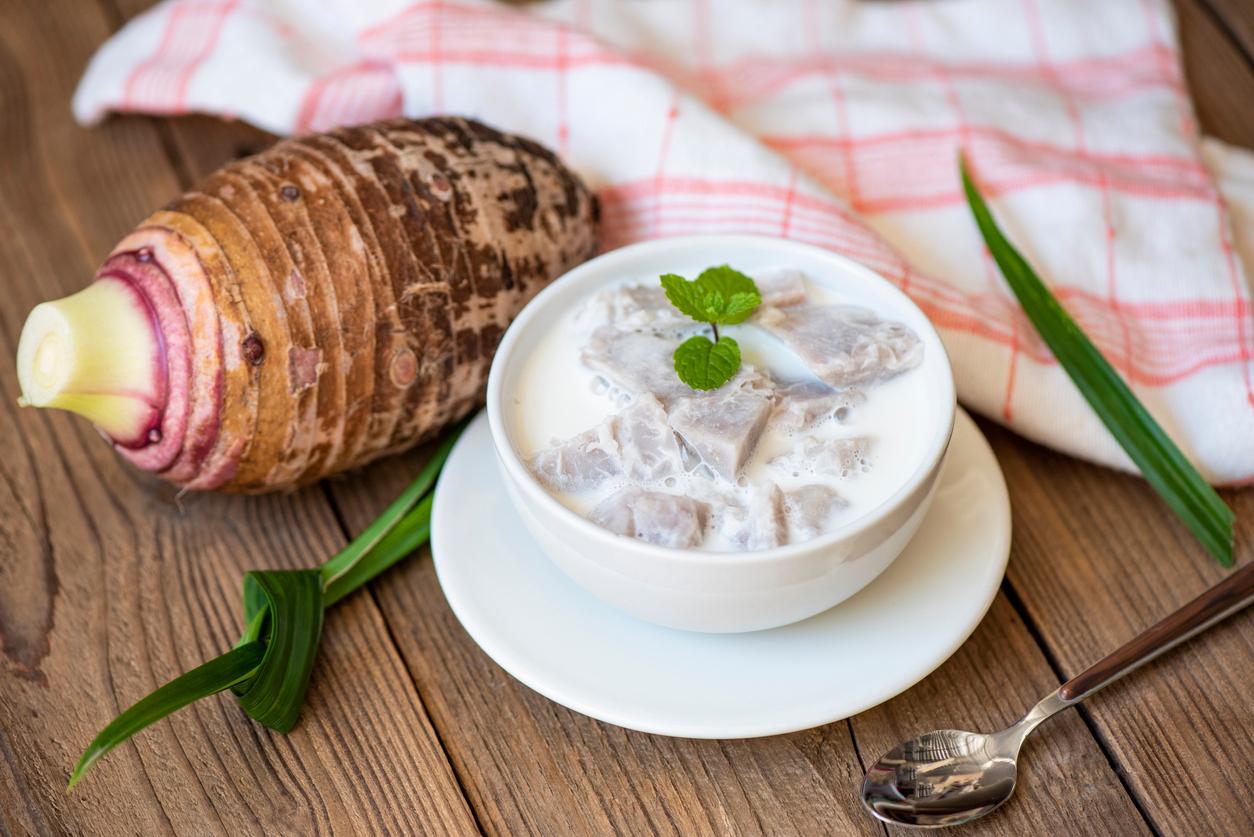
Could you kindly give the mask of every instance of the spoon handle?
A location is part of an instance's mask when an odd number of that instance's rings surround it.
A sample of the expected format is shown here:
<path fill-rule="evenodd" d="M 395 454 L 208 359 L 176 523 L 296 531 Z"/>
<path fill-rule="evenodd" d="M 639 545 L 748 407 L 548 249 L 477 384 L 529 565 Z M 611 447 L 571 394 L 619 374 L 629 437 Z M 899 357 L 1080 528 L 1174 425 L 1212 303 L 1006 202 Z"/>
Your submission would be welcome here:
<path fill-rule="evenodd" d="M 1249 563 L 1213 587 L 1068 681 L 1059 689 L 1058 694 L 1068 705 L 1081 699 L 1254 602 L 1254 563 Z"/>

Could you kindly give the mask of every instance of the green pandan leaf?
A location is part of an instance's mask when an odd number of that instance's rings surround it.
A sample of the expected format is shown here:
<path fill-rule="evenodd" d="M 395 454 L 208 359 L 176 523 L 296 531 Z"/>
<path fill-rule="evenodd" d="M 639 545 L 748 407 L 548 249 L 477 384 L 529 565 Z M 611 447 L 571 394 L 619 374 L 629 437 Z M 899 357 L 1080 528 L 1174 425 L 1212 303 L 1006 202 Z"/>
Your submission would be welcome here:
<path fill-rule="evenodd" d="M 695 390 L 713 390 L 728 382 L 740 367 L 741 357 L 739 347 L 734 339 L 724 336 L 715 343 L 703 335 L 698 335 L 688 339 L 675 350 L 673 357 L 676 371 L 680 379 Z"/>
<path fill-rule="evenodd" d="M 324 603 L 329 607 L 346 595 L 357 589 L 427 542 L 430 534 L 431 511 L 434 497 L 429 493 L 387 533 L 363 559 L 357 562 L 346 572 L 335 579 L 324 591 Z"/>
<path fill-rule="evenodd" d="M 392 504 L 342 550 L 322 565 L 321 570 L 324 589 L 329 590 L 334 587 L 345 592 L 351 591 L 355 586 L 347 587 L 340 582 L 341 578 L 352 571 L 353 567 L 371 553 L 431 489 L 455 442 L 468 422 L 464 421 L 449 432 L 413 481 Z"/>
<path fill-rule="evenodd" d="M 265 655 L 265 648 L 260 642 L 251 642 L 238 647 L 187 672 L 160 687 L 121 713 L 94 738 L 71 773 L 68 788 L 72 789 L 94 763 L 114 748 L 148 726 L 195 701 L 223 691 L 252 677 L 260 666 Z"/>
<path fill-rule="evenodd" d="M 192 702 L 229 688 L 234 690 L 246 712 L 260 722 L 279 731 L 288 731 L 296 721 L 307 688 L 320 636 L 324 610 L 420 547 L 429 537 L 433 495 L 431 489 L 458 436 L 465 427 L 466 422 L 451 430 L 408 488 L 376 520 L 338 554 L 317 569 L 246 573 L 242 590 L 246 628 L 234 649 L 167 683 L 122 713 L 92 741 L 71 774 L 70 788 L 106 753 L 138 732 Z"/>
<path fill-rule="evenodd" d="M 1039 334 L 1098 416 L 1149 482 L 1204 546 L 1224 567 L 1232 564 L 1234 514 L 1176 446 L 1045 285 L 1033 269 L 1004 236 L 970 176 L 965 158 L 959 157 L 960 173 L 967 199 L 985 243 L 1011 289 Z"/>
<path fill-rule="evenodd" d="M 253 623 L 261 614 L 266 605 L 266 595 L 254 577 L 246 574 L 243 581 L 243 615 L 246 624 Z"/>
<path fill-rule="evenodd" d="M 241 706 L 249 716 L 266 726 L 285 733 L 295 725 L 308 685 L 320 639 L 324 612 L 321 577 L 318 569 L 255 571 L 247 574 L 264 594 L 268 611 L 267 625 L 262 631 L 267 649 L 257 675 L 235 689 Z"/>

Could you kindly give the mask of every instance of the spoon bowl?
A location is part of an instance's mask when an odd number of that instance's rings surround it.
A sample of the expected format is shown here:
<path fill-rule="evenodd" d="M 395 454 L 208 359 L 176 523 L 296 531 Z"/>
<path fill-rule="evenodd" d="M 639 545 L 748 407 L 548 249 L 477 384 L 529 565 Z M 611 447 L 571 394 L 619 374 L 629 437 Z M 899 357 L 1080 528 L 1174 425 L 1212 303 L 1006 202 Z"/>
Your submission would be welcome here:
<path fill-rule="evenodd" d="M 1248 563 L 1215 586 L 1059 687 L 1012 726 L 993 735 L 946 729 L 929 732 L 896 746 L 873 764 L 864 777 L 861 798 L 869 813 L 884 822 L 912 827 L 931 828 L 958 825 L 988 814 L 1009 800 L 1016 786 L 1018 754 L 1026 737 L 1044 721 L 1254 602 L 1254 563 Z"/>
<path fill-rule="evenodd" d="M 862 790 L 862 802 L 874 816 L 888 823 L 918 827 L 941 827 L 957 825 L 987 814 L 1007 801 L 1015 790 L 1018 752 L 1023 737 L 1005 735 L 1013 729 L 991 735 L 958 730 L 936 730 L 904 742 L 883 755 L 866 773 Z"/>

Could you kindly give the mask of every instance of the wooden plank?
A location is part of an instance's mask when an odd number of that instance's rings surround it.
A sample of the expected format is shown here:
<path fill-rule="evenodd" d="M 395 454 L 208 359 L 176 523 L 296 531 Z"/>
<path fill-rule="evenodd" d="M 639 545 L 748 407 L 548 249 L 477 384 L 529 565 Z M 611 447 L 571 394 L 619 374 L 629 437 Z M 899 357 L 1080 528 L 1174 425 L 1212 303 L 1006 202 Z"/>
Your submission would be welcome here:
<path fill-rule="evenodd" d="M 1186 79 L 1193 97 L 1196 112 L 1204 133 L 1246 148 L 1254 148 L 1254 118 L 1250 113 L 1251 91 L 1254 86 L 1254 67 L 1236 44 L 1202 5 L 1207 0 L 1176 0 Z M 1232 5 L 1254 6 L 1246 0 L 1239 0 Z M 1247 12 L 1244 18 L 1250 18 L 1254 13 Z"/>
<path fill-rule="evenodd" d="M 1247 63 L 1254 63 L 1254 5 L 1247 0 L 1200 0 L 1221 26 L 1239 45 Z"/>
<path fill-rule="evenodd" d="M 278 140 L 276 136 L 240 121 L 225 121 L 202 115 L 183 116 L 153 119 L 154 125 L 167 138 L 167 147 L 180 174 L 190 186 L 226 163 L 261 151 Z"/>
<path fill-rule="evenodd" d="M 273 735 L 251 722 L 225 697 L 202 702 L 143 734 L 104 760 L 71 796 L 63 792 L 70 768 L 89 740 L 117 711 L 167 679 L 228 647 L 239 631 L 239 581 L 245 568 L 307 566 L 343 544 L 343 534 L 320 490 L 261 499 L 206 497 L 178 506 L 170 490 L 126 468 L 86 424 L 66 416 L 16 409 L 13 365 L 0 363 L 0 431 L 0 562 L 0 830 L 21 833 L 254 833 L 404 829 L 455 833 L 475 830 L 472 817 L 376 608 L 367 595 L 347 602 L 328 618 L 324 646 L 303 720 L 289 737 Z M 88 132 L 73 126 L 67 109 L 70 93 L 89 55 L 109 31 L 96 6 L 63 0 L 44 4 L 0 4 L 0 186 L 0 271 L 8 300 L 0 316 L 0 342 L 11 359 L 24 315 L 36 302 L 80 288 L 116 239 L 138 219 L 176 193 L 179 186 L 148 120 L 117 120 Z"/>
<path fill-rule="evenodd" d="M 1222 578 L 1224 571 L 1211 560 L 1142 480 L 1075 461 L 1031 444 L 984 422 L 1012 490 L 1016 547 L 1007 578 L 1064 676 L 1073 675 Z M 1241 782 L 1232 782 L 1233 772 L 1244 773 L 1254 741 L 1254 710 L 1247 697 L 1254 688 L 1254 614 L 1248 613 L 1087 702 L 1084 710 L 1144 811 L 1161 833 L 1253 833 L 1254 816 Z M 1196 0 L 1178 1 L 1186 69 L 1204 133 L 1254 147 L 1254 70 Z M 1238 562 L 1254 557 L 1254 491 L 1224 492 L 1237 514 Z"/>
<path fill-rule="evenodd" d="M 1065 678 L 1075 674 L 1221 579 L 1225 571 L 1208 556 L 1141 479 L 1088 465 L 1028 443 L 988 423 L 984 425 L 1012 488 L 1016 546 L 1007 578 Z M 1254 833 L 1254 817 L 1245 787 L 1232 776 L 1243 773 L 1254 747 L 1254 710 L 1248 698 L 1254 687 L 1254 612 L 1247 612 L 1087 701 L 1083 708 L 1150 821 L 1164 834 Z M 1238 562 L 1248 562 L 1254 554 L 1250 521 L 1254 520 L 1254 491 L 1223 492 L 1238 515 Z"/>
<path fill-rule="evenodd" d="M 675 742 L 625 733 L 568 713 L 513 682 L 474 648 L 447 612 L 427 561 L 413 559 L 378 586 L 377 596 L 476 808 L 490 830 L 547 831 L 638 829 L 709 831 L 761 830 L 767 822 L 783 830 L 866 830 L 851 796 L 862 765 L 850 754 L 839 724 L 809 733 L 756 742 Z M 1217 578 L 1213 567 L 1190 579 L 1141 570 L 1139 562 L 1192 546 L 1139 482 L 1052 455 L 985 424 L 1006 466 L 1016 502 L 1017 540 L 1010 579 L 1060 668 L 1070 675 Z M 1232 819 L 1225 771 L 1241 770 L 1249 744 L 1236 739 L 1196 770 L 1201 750 L 1181 740 L 1195 731 L 1186 717 L 1200 706 L 1249 731 L 1249 710 L 1239 703 L 1249 689 L 1220 668 L 1221 695 L 1207 688 L 1216 657 L 1249 660 L 1249 616 L 1194 645 L 1218 644 L 1210 655 L 1189 649 L 1135 676 L 1151 680 L 1158 671 L 1187 686 L 1147 700 L 1133 680 L 1096 699 L 1087 717 L 1162 832 L 1228 831 L 1248 820 Z M 863 758 L 870 758 L 902 737 L 926 728 L 952 724 L 987 730 L 1003 725 L 1057 682 L 1012 608 L 1000 598 L 983 627 L 951 662 L 910 692 L 852 721 Z M 1017 802 L 975 829 L 999 833 L 1130 831 L 1143 829 L 1077 712 L 1042 727 L 1029 746 Z M 1203 126 L 1227 140 L 1253 145 L 1254 125 L 1230 91 L 1240 53 L 1190 1 L 1181 10 L 1186 50 Z M 413 456 L 332 488 L 352 525 L 364 523 L 421 460 Z M 228 127 L 188 152 L 182 130 L 175 133 L 193 171 L 206 171 L 235 149 L 236 129 Z M 1100 538 L 1100 527 L 1114 527 L 1143 553 L 1116 561 L 1111 537 Z M 1199 807 L 1218 800 L 1219 818 L 1199 817 Z M 690 784 L 693 769 L 709 772 L 700 788 Z M 1183 563 L 1205 567 L 1205 559 L 1194 552 Z M 1204 785 L 1201 802 L 1185 792 Z M 1237 498 L 1248 518 L 1248 492 Z M 1185 781 L 1172 779 L 1185 764 Z"/>
<path fill-rule="evenodd" d="M 957 655 L 924 683 L 881 708 L 853 718 L 854 746 L 848 721 L 793 735 L 746 741 L 705 742 L 664 738 L 625 731 L 569 712 L 515 682 L 477 649 L 448 609 L 426 556 L 395 570 L 375 585 L 377 599 L 478 816 L 488 830 L 526 833 L 755 832 L 769 826 L 785 833 L 867 833 L 871 822 L 856 800 L 864 763 L 904 737 L 937 726 L 968 724 L 974 729 L 996 729 L 1011 722 L 1058 683 L 1049 666 L 1007 602 L 1000 598 L 987 620 Z M 1078 833 L 1088 827 L 1121 834 L 1143 833 L 1146 826 L 1078 716 L 1057 721 L 1050 742 L 1032 751 L 1019 804 L 970 829 L 972 834 Z M 344 517 L 353 529 L 363 526 L 418 467 L 421 456 L 410 454 L 331 486 Z M 545 790 L 521 795 L 517 788 Z"/>
<path fill-rule="evenodd" d="M 939 670 L 902 695 L 851 720 L 860 754 L 867 764 L 900 741 L 932 729 L 953 728 L 985 732 L 1000 730 L 1017 721 L 1030 707 L 1059 685 L 1054 673 L 1005 594 L 1000 594 L 974 636 Z M 1013 802 L 989 817 L 963 829 L 973 834 L 1146 834 L 1149 829 L 1080 716 L 1070 712 L 1051 721 L 1035 733 L 1020 762 L 1019 782 Z"/>
<path fill-rule="evenodd" d="M 374 584 L 376 597 L 480 821 L 488 832 L 515 834 L 718 834 L 772 830 L 785 834 L 878 834 L 880 829 L 856 806 L 854 794 L 862 772 L 846 723 L 840 723 L 802 734 L 747 741 L 694 741 L 629 732 L 568 711 L 519 684 L 486 657 L 460 627 L 444 600 L 425 550 Z M 422 453 L 401 456 L 332 486 L 351 529 L 360 528 L 419 467 Z"/>
<path fill-rule="evenodd" d="M 240 121 L 225 121 L 202 115 L 192 115 L 154 120 L 162 132 L 168 136 L 170 149 L 182 174 L 192 182 L 203 178 L 227 161 L 248 156 L 263 150 L 279 139 L 274 135 Z"/>

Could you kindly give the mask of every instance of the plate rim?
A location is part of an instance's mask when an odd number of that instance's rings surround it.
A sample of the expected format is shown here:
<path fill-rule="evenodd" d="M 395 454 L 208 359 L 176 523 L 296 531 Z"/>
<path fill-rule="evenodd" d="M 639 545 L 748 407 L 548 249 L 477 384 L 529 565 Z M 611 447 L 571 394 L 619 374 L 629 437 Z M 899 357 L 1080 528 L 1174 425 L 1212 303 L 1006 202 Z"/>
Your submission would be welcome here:
<path fill-rule="evenodd" d="M 992 467 L 988 473 L 996 475 L 994 492 L 998 515 L 1006 523 L 990 535 L 997 540 L 991 545 L 993 553 L 1000 556 L 983 576 L 984 587 L 980 594 L 983 604 L 954 642 L 927 667 L 911 671 L 880 691 L 880 696 L 849 709 L 817 711 L 805 716 L 789 713 L 787 720 L 779 722 L 743 722 L 739 724 L 659 723 L 628 717 L 623 712 L 588 706 L 583 700 L 566 694 L 548 678 L 534 676 L 527 664 L 521 663 L 492 639 L 485 642 L 483 626 L 458 603 L 458 597 L 449 595 L 450 579 L 441 569 L 439 544 L 443 539 L 436 521 L 444 516 L 442 498 L 447 492 L 436 491 L 432 514 L 431 548 L 433 565 L 442 594 L 458 623 L 480 650 L 505 673 L 539 695 L 570 710 L 608 724 L 648 734 L 705 740 L 758 738 L 797 732 L 844 720 L 888 701 L 930 676 L 962 647 L 983 621 L 997 596 L 1008 565 L 1012 533 L 1012 521 L 1008 490 L 1000 465 L 985 436 L 968 413 L 960 405 L 956 410 L 954 438 L 958 438 L 958 425 L 968 425 L 977 454 L 982 449 Z M 448 461 L 453 462 L 459 448 L 470 443 L 468 431 L 457 442 Z M 472 425 L 486 423 L 486 415 L 482 412 L 472 420 Z M 594 598 L 592 594 L 580 589 L 579 594 Z M 613 608 L 609 604 L 597 602 L 601 607 Z M 460 586 L 455 582 L 451 585 L 455 592 Z M 942 487 L 945 476 L 944 470 L 940 478 Z"/>

